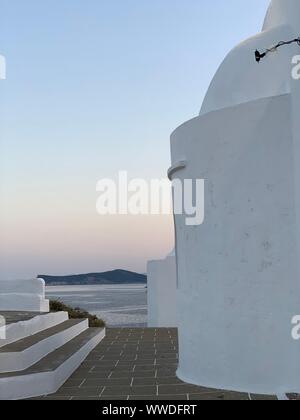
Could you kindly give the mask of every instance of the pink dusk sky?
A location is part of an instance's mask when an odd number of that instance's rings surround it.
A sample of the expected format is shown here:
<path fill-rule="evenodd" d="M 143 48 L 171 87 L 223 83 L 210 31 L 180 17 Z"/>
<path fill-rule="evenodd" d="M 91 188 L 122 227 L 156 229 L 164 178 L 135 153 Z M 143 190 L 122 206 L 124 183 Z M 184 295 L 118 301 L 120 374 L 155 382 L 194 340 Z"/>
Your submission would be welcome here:
<path fill-rule="evenodd" d="M 0 0 L 0 54 L 5 56 L 7 63 L 7 80 L 0 80 L 0 233 L 0 264 L 1 276 L 8 279 L 34 277 L 39 274 L 69 274 L 104 271 L 117 268 L 145 272 L 147 260 L 164 258 L 174 246 L 173 216 L 100 216 L 96 211 L 96 182 L 102 178 L 115 178 L 120 170 L 127 170 L 130 178 L 164 178 L 170 165 L 170 133 L 180 124 L 198 114 L 205 92 L 216 69 L 230 48 L 241 40 L 258 31 L 261 26 L 268 0 L 252 0 L 250 10 L 245 10 L 244 2 L 237 0 L 218 0 L 212 3 L 205 0 L 91 0 L 87 1 L 53 0 Z"/>

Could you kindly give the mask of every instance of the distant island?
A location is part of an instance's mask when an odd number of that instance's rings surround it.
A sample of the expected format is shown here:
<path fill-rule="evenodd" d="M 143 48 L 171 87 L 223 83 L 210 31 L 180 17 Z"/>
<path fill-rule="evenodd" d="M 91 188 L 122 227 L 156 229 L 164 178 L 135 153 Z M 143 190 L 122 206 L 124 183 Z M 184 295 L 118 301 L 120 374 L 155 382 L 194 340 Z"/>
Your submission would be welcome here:
<path fill-rule="evenodd" d="M 47 286 L 77 285 L 106 285 L 139 284 L 147 284 L 147 276 L 144 274 L 139 274 L 134 272 L 123 270 L 115 270 L 101 273 L 95 273 L 72 275 L 60 276 L 42 275 L 38 275 L 38 278 L 44 279 Z"/>

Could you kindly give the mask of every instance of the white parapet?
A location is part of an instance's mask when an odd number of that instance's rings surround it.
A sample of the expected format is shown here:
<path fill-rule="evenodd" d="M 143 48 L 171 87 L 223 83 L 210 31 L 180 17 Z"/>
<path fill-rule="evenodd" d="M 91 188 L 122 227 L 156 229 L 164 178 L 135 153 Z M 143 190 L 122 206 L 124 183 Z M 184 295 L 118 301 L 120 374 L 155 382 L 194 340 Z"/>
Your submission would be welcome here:
<path fill-rule="evenodd" d="M 45 282 L 41 279 L 19 280 L 0 280 L 0 311 L 19 311 L 42 312 L 49 312 L 49 301 L 45 299 Z"/>
<path fill-rule="evenodd" d="M 177 285 L 176 274 L 176 259 L 175 255 L 170 255 L 165 260 L 157 261 L 151 261 L 148 263 L 147 274 L 148 279 L 147 281 L 148 287 L 147 291 L 148 301 L 148 327 L 165 328 L 177 327 L 176 306 L 176 289 Z"/>
<path fill-rule="evenodd" d="M 218 71 L 207 94 L 200 116 L 184 124 L 173 133 L 171 141 L 173 168 L 179 162 L 185 161 L 186 165 L 171 175 L 175 179 L 205 179 L 205 220 L 202 226 L 186 226 L 184 215 L 175 215 L 178 277 L 179 346 L 180 350 L 178 376 L 186 382 L 214 388 L 265 394 L 283 394 L 289 392 L 300 392 L 300 342 L 292 338 L 292 318 L 300 313 L 300 145 L 299 117 L 300 99 L 300 80 L 292 80 L 292 58 L 299 53 L 299 47 L 295 44 L 284 47 L 257 64 L 253 56 L 256 49 L 268 48 L 280 41 L 286 41 L 299 37 L 300 19 L 300 0 L 274 0 L 269 9 L 263 32 L 241 44 L 229 54 Z"/>

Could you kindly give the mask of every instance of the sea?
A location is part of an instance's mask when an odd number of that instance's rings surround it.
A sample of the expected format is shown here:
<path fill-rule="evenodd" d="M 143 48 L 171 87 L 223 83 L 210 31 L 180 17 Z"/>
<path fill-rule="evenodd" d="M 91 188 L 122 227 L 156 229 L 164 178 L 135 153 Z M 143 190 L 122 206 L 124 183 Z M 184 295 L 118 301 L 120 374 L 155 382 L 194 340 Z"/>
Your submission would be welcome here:
<path fill-rule="evenodd" d="M 107 285 L 75 286 L 52 286 L 46 288 L 46 295 L 48 299 L 55 299 L 73 307 L 79 307 L 104 320 L 107 326 L 112 328 L 121 327 L 141 328 L 147 326 L 147 290 L 146 285 L 133 285 Z"/>

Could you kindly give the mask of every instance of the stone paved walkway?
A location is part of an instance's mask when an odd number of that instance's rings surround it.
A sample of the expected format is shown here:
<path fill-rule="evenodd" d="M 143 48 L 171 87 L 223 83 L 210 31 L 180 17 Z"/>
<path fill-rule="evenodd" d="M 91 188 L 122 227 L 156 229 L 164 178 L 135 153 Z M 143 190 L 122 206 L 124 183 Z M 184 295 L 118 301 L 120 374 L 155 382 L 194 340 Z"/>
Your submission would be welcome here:
<path fill-rule="evenodd" d="M 276 397 L 265 397 L 231 392 L 227 392 L 204 388 L 186 384 L 176 378 L 176 371 L 178 362 L 177 345 L 177 329 L 108 329 L 106 337 L 89 356 L 81 366 L 56 394 L 44 398 L 53 400 L 57 399 L 68 400 L 150 400 L 223 400 L 276 399 Z"/>

